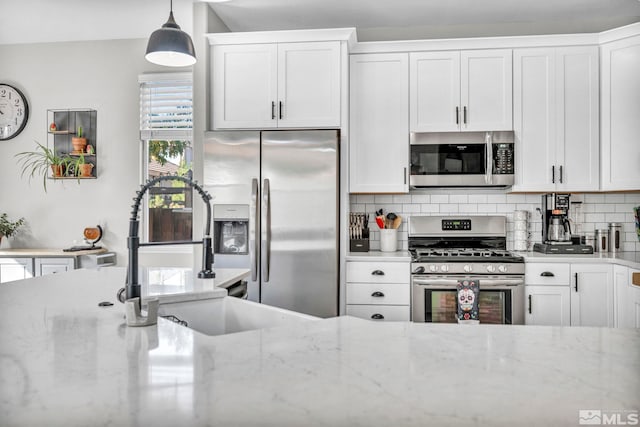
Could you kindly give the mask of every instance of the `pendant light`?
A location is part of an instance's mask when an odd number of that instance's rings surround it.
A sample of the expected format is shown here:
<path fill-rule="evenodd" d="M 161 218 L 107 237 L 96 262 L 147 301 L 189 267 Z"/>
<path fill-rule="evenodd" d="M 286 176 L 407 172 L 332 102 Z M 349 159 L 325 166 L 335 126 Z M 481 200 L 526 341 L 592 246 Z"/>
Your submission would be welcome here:
<path fill-rule="evenodd" d="M 168 20 L 161 28 L 153 32 L 149 39 L 145 57 L 149 61 L 159 65 L 177 67 L 193 65 L 196 61 L 195 52 L 192 40 L 188 34 L 181 30 L 179 25 L 175 22 L 172 9 L 172 0 L 171 1 L 171 8 Z"/>

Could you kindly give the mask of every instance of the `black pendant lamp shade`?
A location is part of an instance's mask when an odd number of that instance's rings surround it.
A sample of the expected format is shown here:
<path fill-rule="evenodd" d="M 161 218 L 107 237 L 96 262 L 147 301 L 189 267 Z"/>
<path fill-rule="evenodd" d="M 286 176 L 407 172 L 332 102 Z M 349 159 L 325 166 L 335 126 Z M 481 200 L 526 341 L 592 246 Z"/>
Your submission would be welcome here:
<path fill-rule="evenodd" d="M 171 9 L 168 21 L 159 29 L 153 32 L 149 39 L 145 57 L 149 61 L 158 65 L 178 67 L 193 65 L 196 61 L 194 46 L 189 35 L 180 29 L 180 27 L 174 20 L 171 0 Z"/>

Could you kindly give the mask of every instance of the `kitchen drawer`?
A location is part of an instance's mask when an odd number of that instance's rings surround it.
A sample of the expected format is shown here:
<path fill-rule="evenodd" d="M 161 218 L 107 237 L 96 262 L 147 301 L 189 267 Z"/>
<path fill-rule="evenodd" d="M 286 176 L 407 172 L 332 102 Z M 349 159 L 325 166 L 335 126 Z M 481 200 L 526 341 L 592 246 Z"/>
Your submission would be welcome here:
<path fill-rule="evenodd" d="M 404 283 L 408 284 L 410 280 L 410 268 L 408 262 L 346 262 L 346 282 L 351 283 Z"/>
<path fill-rule="evenodd" d="M 347 305 L 346 314 L 352 316 L 370 320 L 383 321 L 410 321 L 410 305 Z"/>
<path fill-rule="evenodd" d="M 570 265 L 562 263 L 525 263 L 525 285 L 561 285 L 568 286 L 570 283 Z"/>
<path fill-rule="evenodd" d="M 347 304 L 392 305 L 410 305 L 410 285 L 406 283 L 347 283 L 346 287 L 347 291 L 346 297 Z"/>

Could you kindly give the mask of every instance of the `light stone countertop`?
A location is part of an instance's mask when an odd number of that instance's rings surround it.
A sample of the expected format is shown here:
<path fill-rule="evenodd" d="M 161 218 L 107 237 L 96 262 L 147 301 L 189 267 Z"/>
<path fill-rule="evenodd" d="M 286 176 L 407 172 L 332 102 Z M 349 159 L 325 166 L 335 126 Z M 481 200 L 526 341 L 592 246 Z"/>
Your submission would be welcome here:
<path fill-rule="evenodd" d="M 581 255 L 569 254 L 571 255 L 553 254 L 544 254 L 536 252 L 516 252 L 525 257 L 525 262 L 580 263 L 608 263 L 622 265 L 636 269 L 640 269 L 640 252 L 620 252 L 616 254 L 604 253 L 598 253 Z"/>
<path fill-rule="evenodd" d="M 381 251 L 371 251 L 367 252 L 348 252 L 346 256 L 346 261 L 365 261 L 374 262 L 378 261 L 389 262 L 407 262 L 411 261 L 411 254 L 407 251 L 383 252 Z"/>
<path fill-rule="evenodd" d="M 79 270 L 0 285 L 0 424 L 14 426 L 286 426 L 467 426 L 578 425 L 579 410 L 640 411 L 640 330 L 572 327 L 434 325 L 405 322 L 380 323 L 346 316 L 284 327 L 208 337 L 161 318 L 156 326 L 138 328 L 124 327 L 124 306 L 98 307 L 98 301 L 114 301 L 122 276 L 103 271 Z"/>
<path fill-rule="evenodd" d="M 19 258 L 31 258 L 40 257 L 44 258 L 49 257 L 77 257 L 87 255 L 91 255 L 107 253 L 109 251 L 105 248 L 76 251 L 71 251 L 67 252 L 60 249 L 39 249 L 6 249 L 0 250 L 0 257 L 4 258 L 8 257 Z"/>

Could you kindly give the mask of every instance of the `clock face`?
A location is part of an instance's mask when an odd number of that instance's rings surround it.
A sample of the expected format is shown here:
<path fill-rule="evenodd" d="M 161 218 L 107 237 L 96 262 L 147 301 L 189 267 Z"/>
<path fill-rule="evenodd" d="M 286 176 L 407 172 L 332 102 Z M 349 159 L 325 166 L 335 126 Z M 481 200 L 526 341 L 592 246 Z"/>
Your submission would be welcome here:
<path fill-rule="evenodd" d="M 28 104 L 24 95 L 17 89 L 12 86 L 5 84 L 0 84 L 0 140 L 8 140 L 18 135 L 25 128 L 28 118 Z"/>

